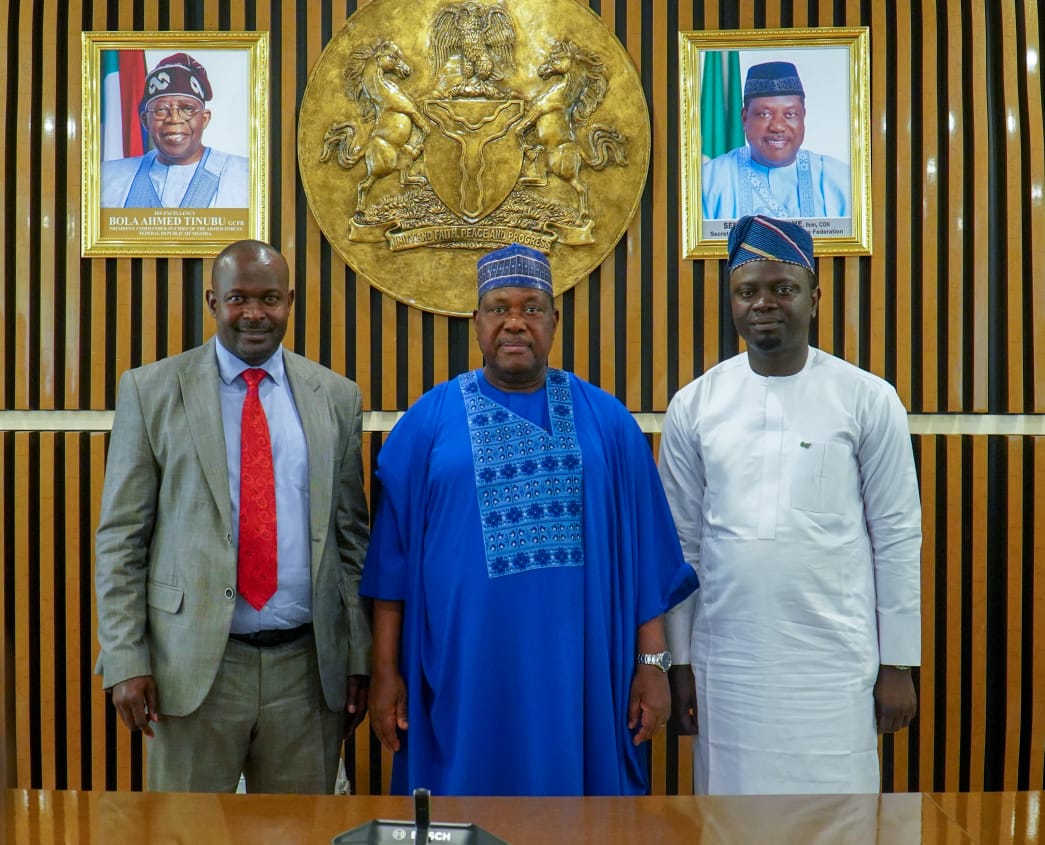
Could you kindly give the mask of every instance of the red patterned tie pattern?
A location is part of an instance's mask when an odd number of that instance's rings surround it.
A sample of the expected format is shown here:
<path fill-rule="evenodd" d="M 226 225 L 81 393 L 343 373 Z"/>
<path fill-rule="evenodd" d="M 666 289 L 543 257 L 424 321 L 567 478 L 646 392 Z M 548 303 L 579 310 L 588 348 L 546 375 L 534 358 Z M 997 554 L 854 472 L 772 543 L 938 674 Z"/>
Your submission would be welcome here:
<path fill-rule="evenodd" d="M 260 610 L 275 592 L 277 583 L 277 527 L 275 490 L 271 441 L 265 413 L 259 397 L 258 386 L 267 373 L 262 369 L 247 369 L 242 374 L 248 388 L 242 411 L 238 559 L 238 588 L 241 595 L 255 608 Z"/>

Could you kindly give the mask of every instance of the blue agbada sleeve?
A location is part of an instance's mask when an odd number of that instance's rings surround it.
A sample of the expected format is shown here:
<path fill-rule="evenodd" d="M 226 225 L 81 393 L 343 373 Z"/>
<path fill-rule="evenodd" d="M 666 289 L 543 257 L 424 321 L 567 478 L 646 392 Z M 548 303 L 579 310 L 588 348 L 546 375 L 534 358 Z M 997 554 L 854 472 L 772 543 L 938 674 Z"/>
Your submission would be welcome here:
<path fill-rule="evenodd" d="M 678 535 L 649 445 L 631 414 L 614 398 L 581 380 L 574 380 L 575 394 L 584 397 L 591 414 L 591 424 L 597 428 L 604 442 L 617 444 L 619 448 L 607 448 L 606 453 L 613 486 L 618 559 L 624 569 L 632 574 L 635 587 L 635 625 L 640 625 L 667 611 L 695 591 L 700 586 L 695 570 L 684 560 Z"/>
<path fill-rule="evenodd" d="M 422 536 L 424 515 L 423 510 L 427 457 L 434 431 L 434 417 L 438 412 L 445 389 L 441 385 L 420 399 L 396 424 L 378 454 L 376 475 L 381 484 L 374 523 L 360 587 L 360 594 L 376 599 L 394 601 L 407 599 L 410 588 L 409 564 L 411 537 L 415 541 Z"/>

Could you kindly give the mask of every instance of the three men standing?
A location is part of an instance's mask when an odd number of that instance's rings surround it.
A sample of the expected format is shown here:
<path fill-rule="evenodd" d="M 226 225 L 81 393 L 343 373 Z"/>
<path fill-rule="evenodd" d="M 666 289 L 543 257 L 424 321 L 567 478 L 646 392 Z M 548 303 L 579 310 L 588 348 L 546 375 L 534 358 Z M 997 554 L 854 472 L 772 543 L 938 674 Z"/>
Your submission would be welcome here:
<path fill-rule="evenodd" d="M 734 321 L 749 350 L 714 367 L 676 395 L 667 412 L 660 450 L 660 485 L 648 445 L 627 410 L 608 394 L 547 364 L 557 324 L 547 258 L 517 244 L 481 258 L 474 328 L 485 366 L 432 389 L 407 412 L 380 450 L 378 474 L 384 488 L 364 573 L 367 524 L 360 455 L 361 405 L 356 385 L 280 347 L 293 297 L 283 257 L 257 241 L 232 244 L 216 261 L 207 303 L 217 322 L 217 339 L 193 351 L 126 373 L 121 381 L 97 538 L 100 668 L 124 723 L 150 734 L 149 785 L 152 789 L 228 790 L 245 770 L 251 791 L 331 791 L 343 723 L 354 729 L 366 711 L 369 633 L 359 591 L 375 603 L 371 724 L 384 747 L 395 752 L 393 792 L 423 786 L 441 794 L 640 794 L 648 790 L 645 743 L 671 714 L 680 732 L 694 734 L 695 789 L 710 793 L 875 792 L 879 786 L 876 732 L 906 728 L 917 709 L 910 669 L 920 658 L 920 504 L 905 411 L 894 389 L 881 379 L 809 346 L 809 326 L 820 301 L 810 236 L 799 226 L 760 216 L 740 219 L 729 237 L 729 289 Z M 257 424 L 256 401 L 263 405 L 274 477 L 274 550 L 236 555 L 266 544 L 254 511 L 253 454 L 243 445 Z M 279 562 L 258 587 L 255 574 L 270 556 Z"/>

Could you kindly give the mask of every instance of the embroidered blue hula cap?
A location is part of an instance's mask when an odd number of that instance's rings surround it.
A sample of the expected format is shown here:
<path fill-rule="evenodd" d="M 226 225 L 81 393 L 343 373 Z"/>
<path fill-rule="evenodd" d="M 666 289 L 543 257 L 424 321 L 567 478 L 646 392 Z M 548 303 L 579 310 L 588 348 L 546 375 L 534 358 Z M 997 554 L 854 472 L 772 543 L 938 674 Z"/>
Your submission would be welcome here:
<path fill-rule="evenodd" d="M 730 231 L 728 242 L 728 259 L 727 268 L 730 273 L 747 262 L 763 260 L 778 261 L 798 265 L 814 273 L 812 236 L 802 227 L 796 224 L 759 215 L 741 217 Z"/>
<path fill-rule="evenodd" d="M 796 95 L 804 97 L 805 93 L 795 65 L 789 62 L 775 61 L 754 65 L 749 68 L 745 82 L 744 95 L 745 105 L 751 97 L 762 97 Z"/>
<path fill-rule="evenodd" d="M 514 243 L 481 257 L 477 262 L 478 292 L 479 299 L 492 289 L 503 287 L 521 287 L 541 290 L 552 296 L 551 270 L 548 258 L 538 250 L 518 243 Z"/>

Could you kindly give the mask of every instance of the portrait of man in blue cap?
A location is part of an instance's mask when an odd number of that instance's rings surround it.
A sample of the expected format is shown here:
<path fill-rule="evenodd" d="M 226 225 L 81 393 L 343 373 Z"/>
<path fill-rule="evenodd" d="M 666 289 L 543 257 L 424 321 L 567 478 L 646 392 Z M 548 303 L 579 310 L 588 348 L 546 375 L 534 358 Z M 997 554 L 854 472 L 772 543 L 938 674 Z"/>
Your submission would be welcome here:
<path fill-rule="evenodd" d="M 849 165 L 829 155 L 812 152 L 804 147 L 806 110 L 805 91 L 796 66 L 787 61 L 771 61 L 750 66 L 745 80 L 742 120 L 746 143 L 706 162 L 702 169 L 703 216 L 705 220 L 730 220 L 753 214 L 763 214 L 778 218 L 843 218 L 851 216 L 851 181 Z"/>

